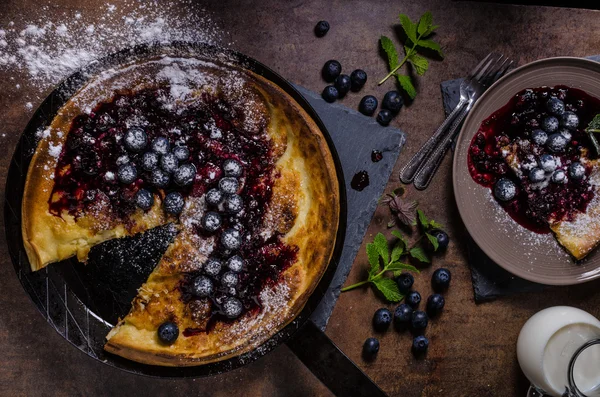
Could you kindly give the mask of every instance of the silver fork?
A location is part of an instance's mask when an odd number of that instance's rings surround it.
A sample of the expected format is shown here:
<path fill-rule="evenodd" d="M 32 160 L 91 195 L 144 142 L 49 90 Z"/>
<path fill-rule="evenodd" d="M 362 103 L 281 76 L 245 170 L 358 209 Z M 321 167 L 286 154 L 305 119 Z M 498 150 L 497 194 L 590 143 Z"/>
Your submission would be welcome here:
<path fill-rule="evenodd" d="M 490 53 L 478 64 L 460 84 L 460 99 L 458 104 L 449 115 L 428 140 L 402 169 L 400 172 L 400 179 L 403 183 L 408 184 L 412 182 L 425 160 L 433 151 L 448 130 L 448 128 L 467 104 L 469 100 L 469 87 L 474 77 L 483 70 L 484 67 L 488 66 L 490 62 L 497 58 L 498 55 Z"/>
<path fill-rule="evenodd" d="M 440 166 L 445 155 L 452 145 L 453 141 L 458 134 L 462 122 L 471 109 L 478 98 L 488 87 L 505 74 L 508 69 L 512 66 L 513 62 L 502 54 L 486 64 L 471 80 L 468 89 L 468 103 L 460 112 L 453 122 L 447 133 L 440 141 L 429 157 L 425 161 L 414 177 L 414 185 L 418 190 L 422 190 L 426 189 Z"/>

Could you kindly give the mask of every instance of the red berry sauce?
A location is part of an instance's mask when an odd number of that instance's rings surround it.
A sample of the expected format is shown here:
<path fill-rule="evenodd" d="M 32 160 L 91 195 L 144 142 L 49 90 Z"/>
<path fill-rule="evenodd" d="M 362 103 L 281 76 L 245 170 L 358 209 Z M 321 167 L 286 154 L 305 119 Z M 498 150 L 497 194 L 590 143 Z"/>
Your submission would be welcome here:
<path fill-rule="evenodd" d="M 549 221 L 572 220 L 576 212 L 583 212 L 594 195 L 587 177 L 579 181 L 569 178 L 567 184 L 551 183 L 540 189 L 534 189 L 526 172 L 520 178 L 511 169 L 502 154 L 502 148 L 514 142 L 527 139 L 531 145 L 518 145 L 517 156 L 521 164 L 548 152 L 560 160 L 562 169 L 588 155 L 592 149 L 591 143 L 584 130 L 596 114 L 600 113 L 600 101 L 580 90 L 564 86 L 526 89 L 518 93 L 504 106 L 484 120 L 471 142 L 468 154 L 468 167 L 473 180 L 482 186 L 489 187 L 493 192 L 494 184 L 501 178 L 510 178 L 517 185 L 517 194 L 514 199 L 507 202 L 496 200 L 516 222 L 530 230 L 539 233 L 550 233 Z M 575 112 L 579 119 L 578 129 L 571 131 L 572 137 L 562 153 L 553 153 L 544 145 L 537 145 L 531 139 L 531 132 L 541 128 L 542 120 L 551 115 L 545 107 L 549 97 L 556 97 L 564 102 L 566 111 Z M 585 174 L 589 176 L 591 169 L 587 165 Z"/>

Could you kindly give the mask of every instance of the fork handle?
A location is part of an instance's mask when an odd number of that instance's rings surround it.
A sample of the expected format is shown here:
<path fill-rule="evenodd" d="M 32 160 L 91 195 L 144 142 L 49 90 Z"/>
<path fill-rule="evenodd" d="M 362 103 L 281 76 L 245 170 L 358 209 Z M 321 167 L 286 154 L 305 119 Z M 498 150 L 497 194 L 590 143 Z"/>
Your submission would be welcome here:
<path fill-rule="evenodd" d="M 454 119 L 460 112 L 467 102 L 467 100 L 461 99 L 457 105 L 450 114 L 438 128 L 435 132 L 400 171 L 400 179 L 403 183 L 408 184 L 412 182 L 427 156 L 433 151 Z"/>
<path fill-rule="evenodd" d="M 414 185 L 417 190 L 423 190 L 427 188 L 441 164 L 455 137 L 460 129 L 459 127 L 466 116 L 469 112 L 471 105 L 463 109 L 457 117 L 447 133 L 441 141 L 438 147 L 434 150 L 432 154 L 425 162 L 422 167 L 418 172 L 414 179 Z"/>

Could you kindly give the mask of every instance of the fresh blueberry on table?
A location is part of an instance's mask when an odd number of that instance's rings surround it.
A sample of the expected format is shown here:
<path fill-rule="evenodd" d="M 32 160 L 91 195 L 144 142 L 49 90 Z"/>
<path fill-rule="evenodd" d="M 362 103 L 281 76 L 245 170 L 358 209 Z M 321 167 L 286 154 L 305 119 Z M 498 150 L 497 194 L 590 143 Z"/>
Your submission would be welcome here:
<path fill-rule="evenodd" d="M 177 146 L 173 149 L 173 153 L 179 162 L 184 162 L 188 160 L 190 154 L 189 149 L 185 146 L 183 146 L 179 145 L 181 146 Z"/>
<path fill-rule="evenodd" d="M 580 180 L 584 178 L 586 170 L 584 166 L 579 162 L 573 162 L 569 167 L 568 169 L 569 177 L 573 179 L 574 180 Z"/>
<path fill-rule="evenodd" d="M 552 97 L 547 101 L 546 106 L 547 110 L 551 113 L 557 116 L 561 116 L 565 111 L 565 106 L 564 102 L 559 99 L 555 97 Z"/>
<path fill-rule="evenodd" d="M 363 357 L 368 360 L 374 359 L 376 356 L 379 350 L 380 345 L 378 339 L 374 338 L 369 338 L 365 340 L 363 347 Z"/>
<path fill-rule="evenodd" d="M 388 329 L 391 323 L 392 319 L 392 314 L 388 309 L 384 308 L 379 308 L 375 313 L 373 319 L 373 324 L 375 331 L 382 332 Z"/>
<path fill-rule="evenodd" d="M 403 303 L 396 307 L 394 314 L 394 324 L 397 330 L 402 330 L 407 329 L 411 323 L 412 316 L 413 310 L 408 304 Z"/>
<path fill-rule="evenodd" d="M 324 89 L 322 93 L 322 97 L 326 102 L 331 103 L 335 102 L 338 98 L 339 97 L 339 93 L 336 87 L 332 85 L 327 85 Z"/>
<path fill-rule="evenodd" d="M 196 172 L 196 167 L 192 164 L 183 164 L 174 172 L 173 179 L 176 184 L 182 187 L 188 186 L 192 184 L 195 178 Z"/>
<path fill-rule="evenodd" d="M 241 163 L 238 161 L 234 159 L 228 159 L 223 162 L 223 169 L 225 176 L 230 177 L 234 177 L 236 178 L 241 176 L 243 172 L 243 168 Z"/>
<path fill-rule="evenodd" d="M 349 91 L 351 87 L 351 80 L 349 76 L 345 74 L 340 74 L 335 80 L 334 85 L 338 92 L 340 98 L 344 97 Z"/>
<path fill-rule="evenodd" d="M 577 129 L 577 128 L 579 124 L 579 119 L 577 115 L 573 112 L 569 111 L 566 111 L 562 114 L 560 124 L 564 127 L 573 130 Z"/>
<path fill-rule="evenodd" d="M 122 165 L 118 168 L 117 172 L 117 176 L 119 181 L 124 184 L 131 184 L 137 180 L 137 169 L 133 164 L 129 163 L 129 164 Z"/>
<path fill-rule="evenodd" d="M 163 137 L 158 137 L 152 140 L 151 147 L 152 151 L 153 151 L 159 154 L 163 155 L 168 153 L 170 149 L 170 144 L 167 138 Z"/>
<path fill-rule="evenodd" d="M 514 182 L 507 178 L 500 178 L 496 183 L 494 187 L 494 195 L 498 200 L 503 201 L 510 201 L 516 196 L 517 188 Z"/>
<path fill-rule="evenodd" d="M 405 299 L 405 302 L 414 309 L 416 309 L 420 303 L 421 301 L 421 296 L 419 292 L 415 291 L 410 291 L 412 292 L 409 292 Z"/>
<path fill-rule="evenodd" d="M 553 116 L 547 116 L 542 122 L 542 129 L 548 133 L 551 133 L 556 132 L 559 126 L 559 122 L 557 118 Z"/>
<path fill-rule="evenodd" d="M 412 274 L 408 273 L 401 273 L 396 279 L 397 284 L 400 292 L 405 295 L 409 292 L 412 287 L 414 283 L 414 278 Z"/>
<path fill-rule="evenodd" d="M 422 311 L 418 310 L 414 311 L 413 312 L 411 318 L 411 330 L 415 332 L 415 333 L 419 333 L 421 332 L 427 327 L 428 323 L 428 317 L 426 313 Z"/>
<path fill-rule="evenodd" d="M 372 116 L 377 108 L 378 104 L 377 100 L 374 96 L 370 95 L 365 95 L 361 100 L 359 104 L 359 111 L 365 115 L 370 116 Z"/>
<path fill-rule="evenodd" d="M 365 71 L 361 69 L 357 69 L 352 72 L 350 76 L 351 82 L 351 90 L 354 92 L 358 92 L 365 84 L 367 80 L 367 75 Z"/>
<path fill-rule="evenodd" d="M 210 211 L 203 216 L 201 222 L 202 228 L 206 231 L 210 233 L 214 233 L 220 228 L 222 224 L 222 220 L 221 216 L 218 212 Z"/>
<path fill-rule="evenodd" d="M 415 356 L 419 356 L 424 354 L 428 351 L 429 342 L 428 338 L 422 335 L 418 335 L 420 336 L 416 336 L 413 340 L 412 347 L 412 351 Z"/>
<path fill-rule="evenodd" d="M 376 119 L 376 120 L 380 125 L 385 126 L 389 125 L 393 117 L 392 113 L 389 110 L 385 109 L 381 109 L 378 113 Z"/>
<path fill-rule="evenodd" d="M 214 289 L 213 285 L 213 281 L 208 277 L 201 275 L 194 279 L 192 286 L 192 294 L 196 296 L 201 298 L 206 297 L 212 295 Z"/>
<path fill-rule="evenodd" d="M 160 341 L 164 344 L 168 344 L 168 345 L 172 344 L 177 340 L 179 333 L 178 327 L 175 323 L 167 321 L 160 325 L 158 329 L 158 337 Z"/>
<path fill-rule="evenodd" d="M 547 141 L 546 144 L 549 150 L 556 153 L 559 153 L 564 151 L 568 142 L 566 138 L 562 135 L 560 133 L 556 133 L 549 136 Z"/>
<path fill-rule="evenodd" d="M 536 129 L 531 133 L 531 137 L 534 143 L 540 146 L 543 146 L 546 142 L 548 138 L 548 136 L 546 132 L 540 129 Z"/>
<path fill-rule="evenodd" d="M 444 268 L 440 268 L 435 270 L 432 276 L 432 285 L 435 292 L 441 292 L 448 289 L 451 279 L 451 273 L 448 269 Z"/>
<path fill-rule="evenodd" d="M 184 207 L 185 201 L 181 193 L 177 192 L 169 192 L 165 197 L 163 203 L 164 208 L 167 213 L 174 215 L 179 215 L 182 211 Z"/>
<path fill-rule="evenodd" d="M 125 147 L 128 151 L 133 152 L 139 152 L 145 149 L 148 141 L 148 137 L 146 133 L 142 128 L 138 127 L 132 127 L 126 132 L 124 142 Z"/>
<path fill-rule="evenodd" d="M 430 317 L 434 317 L 440 313 L 443 309 L 445 304 L 445 299 L 440 293 L 436 293 L 429 296 L 427 300 L 426 307 L 426 312 Z"/>
<path fill-rule="evenodd" d="M 142 159 L 142 168 L 147 171 L 152 171 L 156 169 L 157 169 L 159 163 L 160 157 L 157 153 L 153 152 L 147 152 L 143 154 Z"/>
<path fill-rule="evenodd" d="M 208 205 L 214 207 L 216 207 L 224 201 L 224 199 L 225 195 L 219 189 L 213 188 L 208 191 L 205 195 L 205 200 Z"/>
<path fill-rule="evenodd" d="M 322 75 L 325 81 L 332 83 L 341 73 L 342 67 L 338 61 L 334 60 L 328 60 L 325 64 L 322 70 Z"/>
<path fill-rule="evenodd" d="M 555 183 L 559 184 L 566 183 L 567 179 L 567 178 L 566 174 L 564 170 L 559 169 L 554 172 L 551 177 L 552 182 Z"/>
<path fill-rule="evenodd" d="M 324 37 L 328 32 L 330 28 L 330 24 L 326 21 L 322 20 L 317 23 L 314 29 L 315 35 L 318 37 Z"/>
<path fill-rule="evenodd" d="M 435 229 L 429 232 L 429 234 L 430 234 L 437 239 L 438 245 L 438 251 L 442 251 L 442 250 L 446 249 L 449 243 L 449 238 L 448 234 L 444 231 L 439 229 Z"/>
<path fill-rule="evenodd" d="M 384 96 L 382 103 L 382 108 L 388 110 L 394 114 L 397 114 L 403 106 L 403 99 L 401 95 L 398 91 L 393 90 L 387 92 Z"/>
<path fill-rule="evenodd" d="M 537 167 L 532 169 L 529 173 L 529 180 L 534 183 L 542 182 L 545 178 L 545 173 L 543 169 Z"/>
<path fill-rule="evenodd" d="M 153 206 L 154 202 L 154 198 L 153 194 L 149 191 L 145 189 L 141 189 L 136 192 L 134 198 L 137 206 L 143 210 L 145 211 L 150 209 Z"/>

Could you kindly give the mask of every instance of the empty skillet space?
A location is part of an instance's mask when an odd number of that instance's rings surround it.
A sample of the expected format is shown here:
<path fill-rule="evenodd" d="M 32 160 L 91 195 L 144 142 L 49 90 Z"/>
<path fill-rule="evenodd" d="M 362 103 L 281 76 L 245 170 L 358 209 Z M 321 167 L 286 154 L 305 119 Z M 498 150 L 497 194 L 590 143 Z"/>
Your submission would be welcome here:
<path fill-rule="evenodd" d="M 600 65 L 595 62 L 574 58 L 553 58 L 532 63 L 512 72 L 489 89 L 481 98 L 465 122 L 457 143 L 456 154 L 453 167 L 454 191 L 459 211 L 468 230 L 476 242 L 490 258 L 506 269 L 523 278 L 540 283 L 562 285 L 574 284 L 600 277 L 600 256 L 595 250 L 583 261 L 576 263 L 568 253 L 562 249 L 551 234 L 537 234 L 524 228 L 511 219 L 493 198 L 489 189 L 479 185 L 473 181 L 467 167 L 467 156 L 469 146 L 482 121 L 507 103 L 513 95 L 526 88 L 562 85 L 580 89 L 595 97 L 600 98 Z"/>

